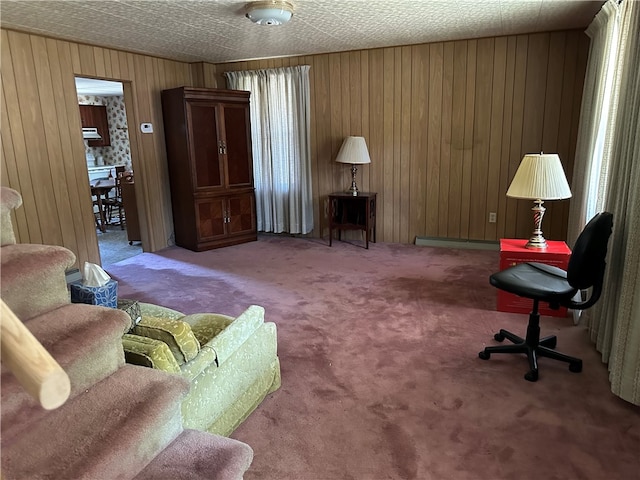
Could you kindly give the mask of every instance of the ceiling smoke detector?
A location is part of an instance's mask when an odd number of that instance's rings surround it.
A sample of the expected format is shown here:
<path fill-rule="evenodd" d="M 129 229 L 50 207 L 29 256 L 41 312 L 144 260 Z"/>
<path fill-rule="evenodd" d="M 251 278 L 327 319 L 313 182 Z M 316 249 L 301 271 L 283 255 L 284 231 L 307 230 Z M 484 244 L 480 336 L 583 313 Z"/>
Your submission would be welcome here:
<path fill-rule="evenodd" d="M 263 1 L 256 1 L 246 5 L 246 17 L 256 24 L 269 26 L 274 25 L 281 25 L 287 23 L 291 18 L 293 14 L 293 5 L 287 1 L 279 0 L 267 0 Z"/>

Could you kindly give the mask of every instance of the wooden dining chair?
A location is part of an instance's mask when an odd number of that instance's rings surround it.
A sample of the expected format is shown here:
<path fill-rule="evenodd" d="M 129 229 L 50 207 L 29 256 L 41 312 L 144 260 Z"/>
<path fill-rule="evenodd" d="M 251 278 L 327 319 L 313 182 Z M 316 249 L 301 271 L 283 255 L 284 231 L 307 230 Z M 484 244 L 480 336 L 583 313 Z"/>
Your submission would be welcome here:
<path fill-rule="evenodd" d="M 114 213 L 117 209 L 118 223 L 122 231 L 124 230 L 125 222 L 124 210 L 123 205 L 121 184 L 122 178 L 125 173 L 125 166 L 117 166 L 115 169 L 115 175 L 114 179 L 115 183 L 115 195 L 106 199 L 104 202 L 106 206 L 107 218 L 107 223 L 111 224 Z"/>

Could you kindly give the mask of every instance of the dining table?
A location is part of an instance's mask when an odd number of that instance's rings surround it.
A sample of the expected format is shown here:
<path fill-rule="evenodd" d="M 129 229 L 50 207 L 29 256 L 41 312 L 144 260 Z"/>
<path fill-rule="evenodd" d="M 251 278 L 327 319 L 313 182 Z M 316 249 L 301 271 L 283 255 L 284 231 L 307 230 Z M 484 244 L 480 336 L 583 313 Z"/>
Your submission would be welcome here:
<path fill-rule="evenodd" d="M 90 181 L 91 195 L 96 197 L 96 204 L 98 208 L 99 218 L 99 228 L 103 233 L 106 232 L 106 219 L 107 217 L 105 209 L 105 203 L 102 201 L 107 199 L 110 191 L 116 186 L 115 179 L 112 177 Z"/>

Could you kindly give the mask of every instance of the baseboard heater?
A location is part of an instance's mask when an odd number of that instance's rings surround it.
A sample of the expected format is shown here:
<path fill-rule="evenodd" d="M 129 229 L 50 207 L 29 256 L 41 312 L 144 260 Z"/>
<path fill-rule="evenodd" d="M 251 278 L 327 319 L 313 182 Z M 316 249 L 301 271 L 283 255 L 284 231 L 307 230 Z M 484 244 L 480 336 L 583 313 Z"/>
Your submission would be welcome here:
<path fill-rule="evenodd" d="M 432 237 L 416 237 L 415 245 L 422 246 L 444 247 L 449 248 L 469 249 L 492 250 L 499 251 L 499 242 L 495 241 L 470 240 L 458 239 L 452 239 Z"/>

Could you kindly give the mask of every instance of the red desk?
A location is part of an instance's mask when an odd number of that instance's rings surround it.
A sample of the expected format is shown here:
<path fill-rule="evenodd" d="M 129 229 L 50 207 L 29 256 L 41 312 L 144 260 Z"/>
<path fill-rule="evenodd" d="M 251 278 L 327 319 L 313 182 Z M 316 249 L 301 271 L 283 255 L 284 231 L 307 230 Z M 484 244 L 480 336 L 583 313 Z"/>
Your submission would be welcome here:
<path fill-rule="evenodd" d="M 547 241 L 548 247 L 544 249 L 529 249 L 524 247 L 528 239 L 500 239 L 500 271 L 520 263 L 535 262 L 551 265 L 566 270 L 572 252 L 564 241 Z M 529 314 L 532 308 L 533 301 L 498 289 L 497 311 Z M 540 314 L 548 316 L 567 317 L 567 309 L 562 307 L 558 310 L 551 310 L 546 303 L 540 302 L 539 306 Z"/>

